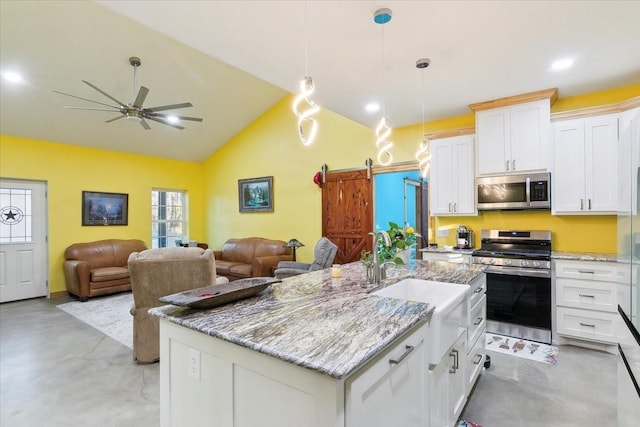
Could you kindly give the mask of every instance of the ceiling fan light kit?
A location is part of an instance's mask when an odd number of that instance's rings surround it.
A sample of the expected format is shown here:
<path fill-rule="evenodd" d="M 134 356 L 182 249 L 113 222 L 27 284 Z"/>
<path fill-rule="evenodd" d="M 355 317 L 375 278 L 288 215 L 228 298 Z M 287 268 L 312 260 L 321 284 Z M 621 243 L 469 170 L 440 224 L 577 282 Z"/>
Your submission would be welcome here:
<path fill-rule="evenodd" d="M 89 99 L 54 90 L 53 92 L 101 105 L 107 108 L 63 107 L 69 109 L 73 109 L 97 111 L 103 111 L 119 113 L 119 115 L 111 119 L 105 121 L 105 123 L 110 123 L 123 118 L 130 120 L 139 122 L 142 127 L 146 130 L 152 129 L 146 120 L 154 121 L 180 130 L 184 130 L 184 127 L 176 123 L 180 120 L 202 122 L 202 118 L 179 116 L 171 114 L 163 114 L 158 112 L 191 107 L 194 106 L 190 102 L 147 108 L 142 107 L 149 92 L 148 88 L 141 85 L 135 98 L 131 103 L 125 104 L 86 80 L 81 81 L 115 103 L 115 105 Z M 135 94 L 136 84 L 136 75 L 137 67 L 141 66 L 141 61 L 139 57 L 131 56 L 129 60 L 130 65 L 134 68 L 133 87 L 133 94 Z"/>

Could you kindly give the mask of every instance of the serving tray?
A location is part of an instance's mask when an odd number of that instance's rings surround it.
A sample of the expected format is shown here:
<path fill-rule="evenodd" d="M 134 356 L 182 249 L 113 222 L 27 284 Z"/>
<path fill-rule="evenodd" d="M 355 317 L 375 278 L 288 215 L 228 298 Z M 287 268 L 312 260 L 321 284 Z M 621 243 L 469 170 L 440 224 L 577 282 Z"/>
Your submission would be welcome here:
<path fill-rule="evenodd" d="M 270 284 L 281 282 L 280 279 L 269 277 L 253 277 L 255 278 L 240 279 L 228 283 L 212 285 L 181 292 L 159 298 L 160 302 L 192 308 L 210 308 L 222 305 L 252 296 L 267 288 Z"/>

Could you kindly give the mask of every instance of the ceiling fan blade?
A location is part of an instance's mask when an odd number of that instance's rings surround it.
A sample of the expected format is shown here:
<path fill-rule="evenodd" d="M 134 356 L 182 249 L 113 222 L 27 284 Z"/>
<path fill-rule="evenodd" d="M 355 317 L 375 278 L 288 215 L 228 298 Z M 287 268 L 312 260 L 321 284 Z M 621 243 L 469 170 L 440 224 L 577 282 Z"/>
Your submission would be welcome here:
<path fill-rule="evenodd" d="M 115 106 L 111 105 L 101 102 L 81 97 L 62 92 L 54 90 L 53 91 L 53 92 L 67 96 L 91 102 L 102 105 L 111 107 L 115 109 L 117 109 L 122 108 L 119 106 Z"/>
<path fill-rule="evenodd" d="M 107 109 L 93 108 L 79 107 L 75 107 L 65 106 L 62 108 L 69 109 L 83 110 L 96 111 L 116 112 L 119 112 L 120 110 L 115 108 L 114 106 L 114 109 Z"/>
<path fill-rule="evenodd" d="M 119 116 L 105 121 L 105 123 L 109 123 L 125 117 L 127 117 L 123 114 Z"/>
<path fill-rule="evenodd" d="M 149 91 L 149 89 L 143 86 L 141 86 L 138 93 L 136 98 L 133 104 L 133 107 L 137 108 L 141 108 L 147 95 Z"/>
<path fill-rule="evenodd" d="M 201 122 L 204 120 L 201 118 L 189 117 L 181 116 L 177 116 L 166 114 L 148 113 L 149 116 L 157 117 L 167 119 L 170 117 L 174 117 L 180 120 L 194 121 Z"/>
<path fill-rule="evenodd" d="M 184 129 L 184 127 L 179 125 L 169 123 L 163 120 L 156 118 L 152 116 L 148 116 L 145 118 L 173 127 L 177 129 L 182 130 Z"/>
<path fill-rule="evenodd" d="M 162 106 L 150 108 L 144 108 L 145 112 L 153 112 L 169 110 L 176 109 L 191 107 L 193 107 L 193 105 L 189 102 L 185 103 L 184 103 L 169 105 Z"/>
<path fill-rule="evenodd" d="M 126 107 L 126 104 L 121 102 L 97 87 L 89 82 L 84 80 L 81 81 L 86 84 L 102 94 L 112 100 L 118 104 L 122 107 Z"/>
<path fill-rule="evenodd" d="M 151 128 L 146 121 L 145 121 L 144 118 L 140 119 L 140 123 L 142 127 L 146 130 L 150 130 Z"/>

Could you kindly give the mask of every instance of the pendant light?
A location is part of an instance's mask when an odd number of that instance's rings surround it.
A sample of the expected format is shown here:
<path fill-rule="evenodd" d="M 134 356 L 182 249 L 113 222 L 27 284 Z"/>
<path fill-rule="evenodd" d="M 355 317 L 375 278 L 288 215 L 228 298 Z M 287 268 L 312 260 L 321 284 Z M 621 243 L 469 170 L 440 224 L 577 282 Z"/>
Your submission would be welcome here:
<path fill-rule="evenodd" d="M 416 67 L 421 70 L 422 76 L 422 136 L 416 156 L 419 164 L 420 176 L 423 178 L 427 178 L 429 171 L 431 157 L 429 147 L 429 142 L 425 135 L 425 107 L 424 94 L 425 90 L 424 77 L 424 71 L 430 64 L 430 59 L 426 58 L 421 58 L 416 61 Z"/>
<path fill-rule="evenodd" d="M 393 160 L 393 156 L 389 150 L 393 145 L 393 143 L 387 139 L 391 133 L 391 129 L 388 125 L 386 115 L 386 110 L 384 94 L 385 85 L 384 74 L 384 25 L 391 21 L 392 11 L 387 8 L 382 8 L 374 11 L 374 22 L 382 26 L 382 116 L 375 130 L 376 136 L 376 146 L 378 150 L 377 158 L 379 163 L 384 166 L 389 165 Z"/>
<path fill-rule="evenodd" d="M 318 112 L 320 108 L 309 97 L 314 93 L 315 89 L 313 81 L 308 72 L 308 34 L 307 11 L 307 3 L 305 0 L 305 16 L 304 20 L 305 38 L 305 76 L 299 81 L 299 93 L 294 100 L 293 105 L 293 110 L 298 119 L 297 122 L 297 129 L 301 142 L 306 146 L 311 145 L 315 139 L 318 129 L 318 125 L 316 120 L 312 116 Z M 307 104 L 305 109 L 300 111 L 300 105 L 303 101 Z"/>

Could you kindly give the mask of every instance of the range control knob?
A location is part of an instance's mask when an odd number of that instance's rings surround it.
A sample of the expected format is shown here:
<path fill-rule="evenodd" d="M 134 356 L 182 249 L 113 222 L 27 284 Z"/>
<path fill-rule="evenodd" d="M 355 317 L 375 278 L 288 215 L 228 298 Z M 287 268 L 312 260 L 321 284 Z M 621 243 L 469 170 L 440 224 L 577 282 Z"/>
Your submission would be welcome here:
<path fill-rule="evenodd" d="M 506 259 L 504 262 L 505 265 L 508 266 L 512 265 L 512 260 L 510 259 Z"/>
<path fill-rule="evenodd" d="M 492 258 L 490 261 L 491 266 L 492 265 L 495 265 L 496 264 L 496 260 Z"/>
<path fill-rule="evenodd" d="M 527 267 L 529 263 L 528 262 L 527 260 L 521 260 L 520 262 L 520 266 L 525 267 Z"/>
<path fill-rule="evenodd" d="M 533 266 L 537 268 L 541 266 L 541 265 L 540 261 L 533 261 Z"/>

